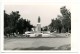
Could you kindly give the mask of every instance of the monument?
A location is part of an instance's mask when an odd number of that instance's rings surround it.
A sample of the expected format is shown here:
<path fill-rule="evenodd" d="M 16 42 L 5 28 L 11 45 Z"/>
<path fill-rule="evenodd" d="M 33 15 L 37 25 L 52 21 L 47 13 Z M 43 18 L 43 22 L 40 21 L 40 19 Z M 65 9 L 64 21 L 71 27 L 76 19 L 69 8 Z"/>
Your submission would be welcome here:
<path fill-rule="evenodd" d="M 40 15 L 38 18 L 37 29 L 37 33 L 41 33 L 41 25 L 40 20 L 41 22 Z"/>

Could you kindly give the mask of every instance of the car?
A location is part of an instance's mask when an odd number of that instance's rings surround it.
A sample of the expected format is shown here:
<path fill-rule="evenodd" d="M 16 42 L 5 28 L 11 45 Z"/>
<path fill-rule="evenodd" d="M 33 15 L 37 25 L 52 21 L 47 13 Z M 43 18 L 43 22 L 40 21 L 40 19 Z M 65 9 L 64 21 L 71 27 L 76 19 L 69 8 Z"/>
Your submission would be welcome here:
<path fill-rule="evenodd" d="M 35 37 L 35 33 L 29 32 L 25 32 L 25 36 L 28 37 Z"/>
<path fill-rule="evenodd" d="M 35 34 L 31 33 L 28 33 L 27 36 L 30 37 L 35 37 Z"/>

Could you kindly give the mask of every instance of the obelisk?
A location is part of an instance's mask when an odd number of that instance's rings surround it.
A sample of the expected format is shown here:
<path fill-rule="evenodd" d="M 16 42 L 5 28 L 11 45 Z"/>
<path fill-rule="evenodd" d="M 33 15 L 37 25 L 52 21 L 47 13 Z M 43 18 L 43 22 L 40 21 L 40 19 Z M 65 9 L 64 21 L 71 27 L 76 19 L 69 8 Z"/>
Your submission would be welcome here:
<path fill-rule="evenodd" d="M 41 25 L 40 20 L 41 22 L 40 15 L 38 18 L 37 29 L 37 33 L 41 33 Z"/>

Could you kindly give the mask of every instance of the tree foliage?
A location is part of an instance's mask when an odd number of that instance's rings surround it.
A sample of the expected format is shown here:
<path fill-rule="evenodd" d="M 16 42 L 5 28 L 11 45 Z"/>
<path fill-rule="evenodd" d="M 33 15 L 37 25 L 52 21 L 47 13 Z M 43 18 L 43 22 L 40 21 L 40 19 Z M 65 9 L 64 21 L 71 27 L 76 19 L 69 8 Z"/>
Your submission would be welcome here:
<path fill-rule="evenodd" d="M 51 31 L 55 31 L 56 29 L 57 32 L 61 32 L 62 25 L 60 20 L 56 18 L 56 20 L 52 19 L 52 21 L 50 25 L 49 26 L 51 27 Z"/>
<path fill-rule="evenodd" d="M 5 34 L 9 33 L 7 34 L 13 33 L 17 33 L 18 32 L 22 34 L 23 33 L 27 30 L 27 31 L 31 31 L 31 28 L 34 26 L 32 25 L 31 25 L 29 20 L 26 21 L 26 19 L 20 18 L 20 16 L 19 11 L 14 11 L 16 12 L 13 11 L 9 14 L 7 14 L 4 10 L 4 34 Z"/>
<path fill-rule="evenodd" d="M 51 31 L 57 30 L 55 31 L 60 32 L 62 32 L 63 29 L 65 32 L 69 32 L 71 29 L 71 14 L 69 10 L 64 6 L 60 8 L 60 13 L 61 11 L 62 16 L 60 15 L 59 14 L 55 20 L 53 18 L 49 26 Z"/>
<path fill-rule="evenodd" d="M 63 17 L 62 24 L 66 31 L 69 32 L 70 32 L 71 28 L 71 14 L 69 10 L 64 6 L 60 8 L 60 11 Z"/>

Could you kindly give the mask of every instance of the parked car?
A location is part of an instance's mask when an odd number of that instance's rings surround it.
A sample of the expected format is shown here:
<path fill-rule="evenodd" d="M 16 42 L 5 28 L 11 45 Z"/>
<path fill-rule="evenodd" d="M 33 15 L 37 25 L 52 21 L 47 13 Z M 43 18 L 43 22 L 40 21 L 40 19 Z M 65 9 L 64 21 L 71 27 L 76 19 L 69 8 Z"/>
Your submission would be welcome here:
<path fill-rule="evenodd" d="M 29 32 L 25 32 L 24 36 L 25 35 L 27 37 L 35 37 L 35 33 Z"/>
<path fill-rule="evenodd" d="M 35 37 L 35 34 L 33 33 L 28 33 L 27 36 L 30 37 Z"/>

